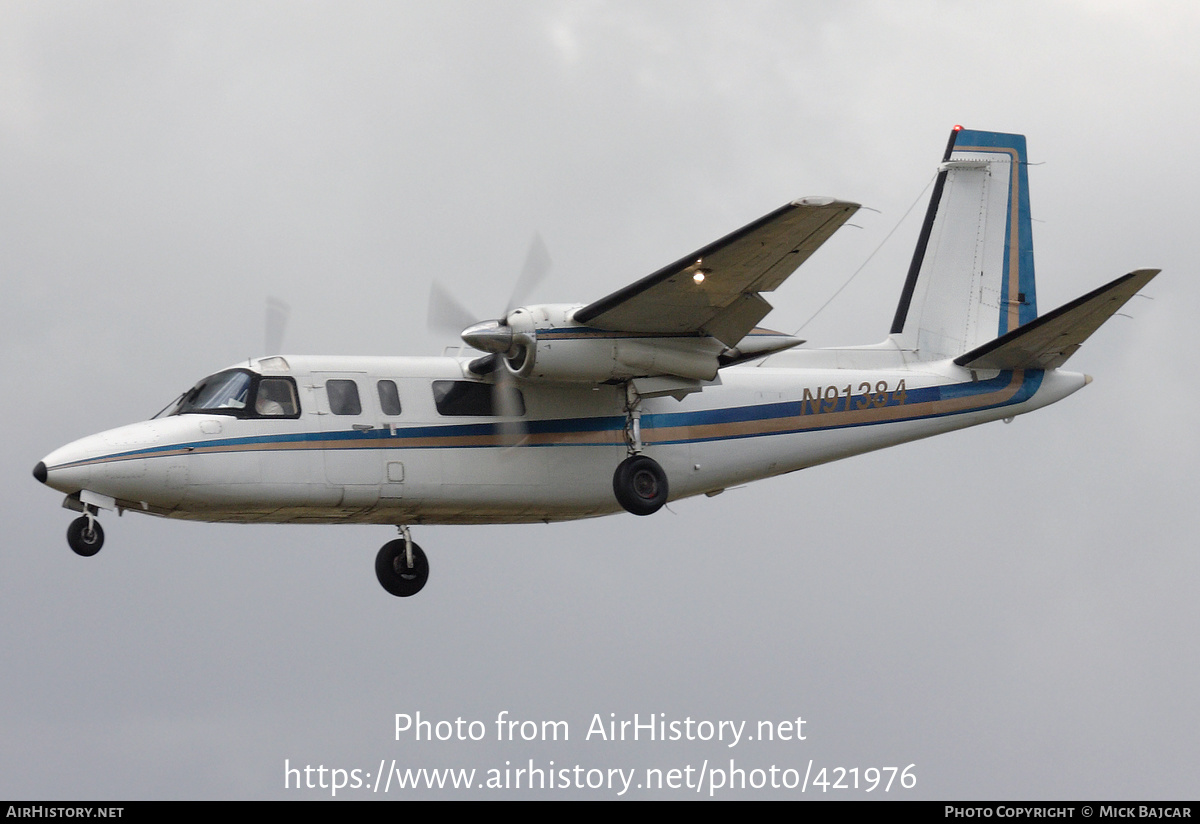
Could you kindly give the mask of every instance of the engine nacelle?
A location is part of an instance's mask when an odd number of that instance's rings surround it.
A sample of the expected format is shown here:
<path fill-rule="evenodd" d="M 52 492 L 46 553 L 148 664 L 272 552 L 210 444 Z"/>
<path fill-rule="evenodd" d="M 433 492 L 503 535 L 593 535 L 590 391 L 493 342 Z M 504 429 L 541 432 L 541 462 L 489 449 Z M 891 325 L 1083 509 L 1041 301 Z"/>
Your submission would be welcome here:
<path fill-rule="evenodd" d="M 572 317 L 580 305 L 553 304 L 524 307 L 509 314 L 506 325 L 512 330 L 512 347 L 502 355 L 503 366 L 513 374 L 526 379 L 565 382 L 599 383 L 653 375 L 670 375 L 705 381 L 715 379 L 719 365 L 719 357 L 726 347 L 711 336 L 660 337 L 602 330 L 576 323 Z"/>

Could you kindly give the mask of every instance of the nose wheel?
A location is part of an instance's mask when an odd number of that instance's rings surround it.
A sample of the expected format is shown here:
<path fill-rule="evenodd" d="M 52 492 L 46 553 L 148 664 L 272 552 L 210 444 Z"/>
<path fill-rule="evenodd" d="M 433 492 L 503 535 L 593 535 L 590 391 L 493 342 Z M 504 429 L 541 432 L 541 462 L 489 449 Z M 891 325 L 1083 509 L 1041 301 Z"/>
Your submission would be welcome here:
<path fill-rule="evenodd" d="M 376 559 L 376 572 L 378 580 L 385 590 L 394 596 L 407 597 L 414 595 L 422 589 L 428 579 L 429 569 L 428 561 L 423 549 L 406 537 L 390 541 L 380 549 Z"/>
<path fill-rule="evenodd" d="M 79 555 L 85 557 L 91 557 L 98 553 L 104 544 L 104 534 L 100 524 L 94 517 L 89 514 L 79 517 L 70 523 L 67 533 L 67 538 L 70 548 Z"/>

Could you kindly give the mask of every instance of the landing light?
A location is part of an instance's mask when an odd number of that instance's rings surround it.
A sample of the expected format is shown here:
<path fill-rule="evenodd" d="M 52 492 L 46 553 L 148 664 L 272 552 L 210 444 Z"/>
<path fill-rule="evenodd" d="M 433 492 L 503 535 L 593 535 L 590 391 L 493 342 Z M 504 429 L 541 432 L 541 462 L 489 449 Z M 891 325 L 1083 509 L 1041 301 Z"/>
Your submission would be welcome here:
<path fill-rule="evenodd" d="M 696 284 L 702 283 L 705 279 L 705 273 L 702 271 L 698 271 L 693 274 L 693 279 Z"/>

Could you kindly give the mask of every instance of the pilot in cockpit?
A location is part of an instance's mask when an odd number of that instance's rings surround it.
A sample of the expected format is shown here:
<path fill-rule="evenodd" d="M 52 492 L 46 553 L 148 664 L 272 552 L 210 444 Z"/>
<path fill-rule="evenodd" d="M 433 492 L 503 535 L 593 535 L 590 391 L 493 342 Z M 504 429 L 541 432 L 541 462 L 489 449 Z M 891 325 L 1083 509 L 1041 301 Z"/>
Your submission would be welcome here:
<path fill-rule="evenodd" d="M 274 379 L 264 379 L 259 382 L 255 405 L 255 412 L 259 415 L 266 417 L 276 417 L 295 414 L 295 406 L 290 383 L 284 380 Z"/>

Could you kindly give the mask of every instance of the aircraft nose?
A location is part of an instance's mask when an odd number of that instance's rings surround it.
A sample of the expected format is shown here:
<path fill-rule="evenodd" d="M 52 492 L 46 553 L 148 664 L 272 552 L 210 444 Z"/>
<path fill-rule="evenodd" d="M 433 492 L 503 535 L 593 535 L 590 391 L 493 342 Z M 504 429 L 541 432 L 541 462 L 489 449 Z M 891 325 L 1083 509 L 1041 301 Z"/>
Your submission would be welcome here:
<path fill-rule="evenodd" d="M 93 471 L 88 461 L 97 454 L 96 446 L 93 442 L 95 435 L 72 443 L 53 451 L 36 464 L 32 473 L 35 479 L 52 488 L 69 494 L 83 489 L 91 478 Z"/>

